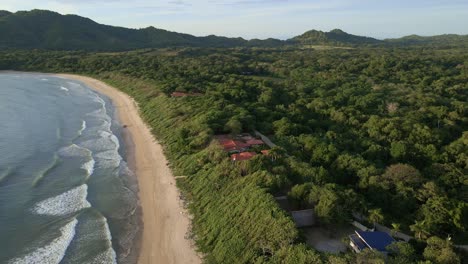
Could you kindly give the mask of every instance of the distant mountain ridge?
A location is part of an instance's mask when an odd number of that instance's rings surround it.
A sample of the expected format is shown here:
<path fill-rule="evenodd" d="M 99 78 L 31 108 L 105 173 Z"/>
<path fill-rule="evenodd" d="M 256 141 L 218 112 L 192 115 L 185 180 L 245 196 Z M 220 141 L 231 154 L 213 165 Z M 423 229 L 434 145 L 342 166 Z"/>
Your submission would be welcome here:
<path fill-rule="evenodd" d="M 314 45 L 321 44 L 378 44 L 383 42 L 383 41 L 368 37 L 366 37 L 349 34 L 339 29 L 334 29 L 329 32 L 325 32 L 316 30 L 310 30 L 299 36 L 297 36 L 289 40 L 290 41 L 296 43 L 307 45 L 308 44 Z"/>
<path fill-rule="evenodd" d="M 431 37 L 409 36 L 398 39 L 379 40 L 374 38 L 353 35 L 338 29 L 327 32 L 312 30 L 308 31 L 301 35 L 285 41 L 271 38 L 264 40 L 257 39 L 247 40 L 240 38 L 231 38 L 212 35 L 204 37 L 198 37 L 188 34 L 178 33 L 152 27 L 140 29 L 131 29 L 100 24 L 88 18 L 75 15 L 62 15 L 53 11 L 41 10 L 21 11 L 14 13 L 0 10 L 0 49 L 29 49 L 62 50 L 111 51 L 121 51 L 145 48 L 188 47 L 272 47 L 291 45 L 325 45 L 348 46 L 371 45 L 443 45 L 452 44 L 468 46 L 468 36 L 452 35 L 444 35 Z"/>

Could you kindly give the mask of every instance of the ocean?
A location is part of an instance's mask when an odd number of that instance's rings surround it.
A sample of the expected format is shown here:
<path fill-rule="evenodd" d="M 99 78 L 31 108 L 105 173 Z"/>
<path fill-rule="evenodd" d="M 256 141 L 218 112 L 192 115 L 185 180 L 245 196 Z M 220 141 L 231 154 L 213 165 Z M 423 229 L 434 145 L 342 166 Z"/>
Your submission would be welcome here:
<path fill-rule="evenodd" d="M 133 263 L 138 253 L 136 246 L 140 232 L 137 180 L 127 165 L 122 135 L 123 129 L 115 114 L 115 109 L 108 98 L 94 91 L 77 81 L 40 74 L 0 73 L 0 263 Z"/>

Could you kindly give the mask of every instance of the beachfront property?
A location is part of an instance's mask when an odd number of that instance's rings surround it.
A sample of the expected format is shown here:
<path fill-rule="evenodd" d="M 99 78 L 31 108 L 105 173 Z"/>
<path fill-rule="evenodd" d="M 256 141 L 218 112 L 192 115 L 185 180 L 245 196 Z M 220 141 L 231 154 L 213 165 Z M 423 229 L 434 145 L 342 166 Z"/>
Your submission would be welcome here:
<path fill-rule="evenodd" d="M 248 160 L 254 157 L 254 156 L 258 154 L 255 152 L 243 152 L 239 153 L 236 153 L 231 155 L 231 160 L 234 161 L 241 161 Z"/>
<path fill-rule="evenodd" d="M 384 232 L 376 231 L 355 231 L 355 234 L 349 235 L 350 241 L 350 246 L 356 253 L 360 253 L 364 249 L 368 248 L 372 250 L 376 250 L 383 253 L 387 253 L 386 247 L 396 241 L 388 234 Z"/>
<path fill-rule="evenodd" d="M 222 147 L 223 147 L 224 151 L 228 152 L 232 161 L 241 161 L 248 160 L 254 157 L 257 153 L 250 150 L 254 147 L 264 146 L 263 140 L 252 137 L 250 134 L 242 134 L 234 137 L 230 135 L 220 135 L 214 136 Z M 261 153 L 268 156 L 268 151 L 262 150 Z"/>

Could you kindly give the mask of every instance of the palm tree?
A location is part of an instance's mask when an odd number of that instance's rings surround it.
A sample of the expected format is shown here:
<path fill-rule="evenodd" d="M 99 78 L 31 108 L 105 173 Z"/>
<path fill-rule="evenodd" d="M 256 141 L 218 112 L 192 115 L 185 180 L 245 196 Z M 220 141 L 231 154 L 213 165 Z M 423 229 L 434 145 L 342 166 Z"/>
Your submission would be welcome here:
<path fill-rule="evenodd" d="M 422 235 L 426 235 L 430 234 L 426 231 L 425 225 L 425 221 L 415 221 L 415 224 L 414 224 L 410 226 L 410 230 L 413 231 L 418 239 L 421 240 Z"/>
<path fill-rule="evenodd" d="M 285 153 L 285 150 L 282 148 L 277 146 L 272 148 L 271 148 L 268 154 L 270 157 L 272 161 L 274 161 L 283 157 Z"/>
<path fill-rule="evenodd" d="M 379 208 L 375 209 L 372 209 L 368 211 L 369 215 L 368 216 L 369 222 L 370 220 L 373 224 L 375 230 L 376 223 L 381 222 L 384 220 L 384 217 L 381 209 Z"/>
<path fill-rule="evenodd" d="M 401 225 L 397 223 L 393 223 L 391 224 L 392 226 L 392 234 L 393 236 L 401 230 L 400 227 L 401 229 Z"/>

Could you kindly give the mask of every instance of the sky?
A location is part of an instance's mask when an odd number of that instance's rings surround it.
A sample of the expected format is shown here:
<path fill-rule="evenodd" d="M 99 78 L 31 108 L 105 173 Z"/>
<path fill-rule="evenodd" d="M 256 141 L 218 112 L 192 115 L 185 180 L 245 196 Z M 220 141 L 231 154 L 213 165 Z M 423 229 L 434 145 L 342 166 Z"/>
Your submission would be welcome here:
<path fill-rule="evenodd" d="M 274 38 L 287 39 L 313 29 L 327 31 L 338 28 L 352 34 L 368 36 L 381 39 L 399 37 L 412 34 L 425 35 L 433 35 L 453 33 L 458 34 L 468 34 L 468 0 L 306 0 L 174 0 L 168 1 L 154 0 L 0 0 L 0 10 L 7 10 L 13 12 L 20 10 L 43 9 L 51 10 L 64 14 L 75 14 L 90 18 L 99 23 L 134 28 L 141 28 L 151 26 L 168 30 L 202 36 L 213 34 L 230 37 L 257 38 Z"/>

